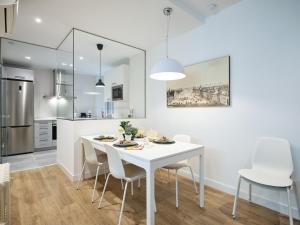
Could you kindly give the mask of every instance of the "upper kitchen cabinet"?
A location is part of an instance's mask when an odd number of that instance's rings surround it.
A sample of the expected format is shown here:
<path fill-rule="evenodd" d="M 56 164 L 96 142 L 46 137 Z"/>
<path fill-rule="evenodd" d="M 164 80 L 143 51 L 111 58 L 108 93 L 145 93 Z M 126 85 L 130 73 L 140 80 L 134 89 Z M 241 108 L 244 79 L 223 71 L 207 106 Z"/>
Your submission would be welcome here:
<path fill-rule="evenodd" d="M 145 60 L 146 54 L 144 50 L 97 35 L 75 29 L 73 30 L 74 50 L 73 66 L 74 72 L 74 119 L 103 119 L 136 118 L 145 118 Z"/>

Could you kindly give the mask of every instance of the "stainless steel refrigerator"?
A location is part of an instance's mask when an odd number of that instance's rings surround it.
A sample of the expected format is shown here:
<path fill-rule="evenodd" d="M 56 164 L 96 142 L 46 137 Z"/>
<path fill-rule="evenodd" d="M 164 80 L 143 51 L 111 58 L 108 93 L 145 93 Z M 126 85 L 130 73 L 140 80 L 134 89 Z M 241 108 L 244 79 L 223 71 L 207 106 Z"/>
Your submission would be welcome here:
<path fill-rule="evenodd" d="M 34 132 L 33 123 L 34 107 L 33 103 L 34 99 L 33 90 L 33 81 L 29 81 L 12 79 L 2 79 L 1 81 L 2 89 L 2 99 L 6 99 L 2 103 L 2 136 L 4 144 L 4 151 L 2 151 L 2 155 L 12 155 L 33 152 L 34 144 L 34 137 L 33 136 Z"/>

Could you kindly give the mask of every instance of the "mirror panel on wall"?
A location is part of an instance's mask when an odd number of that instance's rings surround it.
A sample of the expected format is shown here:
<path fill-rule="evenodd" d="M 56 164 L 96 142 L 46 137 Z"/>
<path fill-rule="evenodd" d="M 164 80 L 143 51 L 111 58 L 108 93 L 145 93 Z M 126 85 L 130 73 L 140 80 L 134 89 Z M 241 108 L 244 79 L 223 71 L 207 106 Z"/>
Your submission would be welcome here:
<path fill-rule="evenodd" d="M 74 98 L 74 119 L 107 119 L 130 118 L 145 118 L 145 51 L 140 49 L 117 42 L 92 34 L 75 29 L 74 32 L 74 94 L 76 98 Z M 103 82 L 104 86 L 96 87 L 96 83 L 99 82 L 99 78 Z M 98 48 L 102 45 L 102 50 Z"/>

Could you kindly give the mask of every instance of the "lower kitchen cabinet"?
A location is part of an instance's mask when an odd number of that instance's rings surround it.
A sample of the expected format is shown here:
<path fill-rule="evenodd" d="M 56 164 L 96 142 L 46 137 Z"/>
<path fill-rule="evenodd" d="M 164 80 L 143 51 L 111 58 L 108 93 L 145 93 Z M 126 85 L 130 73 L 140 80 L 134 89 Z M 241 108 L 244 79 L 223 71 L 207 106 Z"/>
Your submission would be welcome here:
<path fill-rule="evenodd" d="M 52 135 L 53 129 L 53 121 L 35 121 L 34 125 L 35 135 L 34 134 L 35 140 L 34 138 L 35 148 L 37 150 L 43 150 L 43 148 L 49 149 L 50 148 L 55 148 L 56 146 L 56 142 L 57 141 L 53 140 L 53 133 Z"/>

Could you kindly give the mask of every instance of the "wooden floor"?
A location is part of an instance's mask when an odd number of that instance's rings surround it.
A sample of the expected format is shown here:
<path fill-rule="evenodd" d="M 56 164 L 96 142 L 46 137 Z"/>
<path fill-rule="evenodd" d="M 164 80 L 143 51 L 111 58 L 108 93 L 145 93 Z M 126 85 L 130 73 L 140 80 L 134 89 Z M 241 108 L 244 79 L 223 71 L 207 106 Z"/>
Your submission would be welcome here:
<path fill-rule="evenodd" d="M 117 224 L 117 220 L 119 213 L 121 198 L 121 186 L 119 181 L 111 179 L 106 194 L 102 209 L 97 209 L 98 197 L 96 203 L 91 204 L 91 193 L 94 179 L 90 179 L 82 183 L 81 190 L 76 190 L 73 183 L 68 179 L 57 165 L 41 168 L 13 173 L 12 194 L 12 225 L 111 225 Z M 281 225 L 288 224 L 288 218 L 273 211 L 242 200 L 239 202 L 238 215 L 237 219 L 233 220 L 231 216 L 233 197 L 229 195 L 208 187 L 205 190 L 205 209 L 200 209 L 198 203 L 198 197 L 194 192 L 192 182 L 180 177 L 180 196 L 179 209 L 175 209 L 175 187 L 174 178 L 171 176 L 171 182 L 167 184 L 167 172 L 162 174 L 156 173 L 156 197 L 158 212 L 156 215 L 156 225 L 190 225 L 245 224 L 250 225 L 254 224 L 259 225 Z M 145 224 L 145 180 L 139 190 L 136 183 L 134 187 L 134 196 L 130 196 L 130 191 L 127 192 L 125 207 L 125 211 L 123 215 L 123 225 L 136 224 Z M 98 194 L 103 188 L 104 178 L 102 176 L 98 186 Z M 298 221 L 294 225 L 300 225 Z"/>

